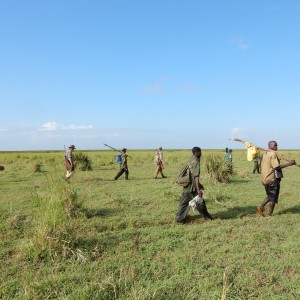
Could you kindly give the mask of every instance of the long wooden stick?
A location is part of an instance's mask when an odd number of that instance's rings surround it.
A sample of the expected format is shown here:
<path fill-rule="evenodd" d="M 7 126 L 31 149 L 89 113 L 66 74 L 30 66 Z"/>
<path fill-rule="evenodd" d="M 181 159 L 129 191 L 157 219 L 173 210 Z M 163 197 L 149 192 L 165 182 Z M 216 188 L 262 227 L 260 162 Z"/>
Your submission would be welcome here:
<path fill-rule="evenodd" d="M 271 151 L 278 152 L 270 149 L 263 148 L 259 146 L 257 146 L 251 143 L 251 144 L 257 148 L 257 149 L 267 151 Z M 236 141 L 240 142 L 244 144 L 247 142 L 238 138 L 231 138 L 228 140 Z"/>
<path fill-rule="evenodd" d="M 268 149 L 258 146 L 255 145 L 251 143 L 253 146 L 260 150 L 267 151 L 272 151 L 276 153 L 279 157 L 288 162 L 290 162 L 291 159 L 286 158 L 283 154 L 279 152 L 274 150 Z M 236 141 L 240 142 L 244 144 L 247 142 L 245 141 L 244 141 L 238 138 L 231 138 L 228 140 Z M 296 166 L 300 167 L 299 163 L 298 165 L 297 163 Z"/>
<path fill-rule="evenodd" d="M 113 150 L 117 151 L 121 153 L 122 151 L 123 150 L 119 150 L 115 148 L 104 143 L 103 143 L 105 146 L 111 148 Z M 132 158 L 132 157 L 126 154 L 127 157 Z"/>

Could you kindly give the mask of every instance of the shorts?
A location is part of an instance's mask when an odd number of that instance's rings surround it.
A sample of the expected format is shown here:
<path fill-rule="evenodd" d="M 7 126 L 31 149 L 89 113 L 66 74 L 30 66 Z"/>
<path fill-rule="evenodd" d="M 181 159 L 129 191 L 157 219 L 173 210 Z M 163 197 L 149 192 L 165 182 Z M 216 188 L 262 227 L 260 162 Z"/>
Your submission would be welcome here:
<path fill-rule="evenodd" d="M 266 193 L 269 198 L 271 202 L 278 203 L 278 199 L 280 190 L 280 181 L 278 180 L 274 180 L 272 183 L 268 184 L 265 185 L 265 189 Z"/>
<path fill-rule="evenodd" d="M 75 170 L 75 166 L 73 162 L 72 166 L 68 160 L 65 160 L 65 170 L 71 172 L 73 172 Z"/>

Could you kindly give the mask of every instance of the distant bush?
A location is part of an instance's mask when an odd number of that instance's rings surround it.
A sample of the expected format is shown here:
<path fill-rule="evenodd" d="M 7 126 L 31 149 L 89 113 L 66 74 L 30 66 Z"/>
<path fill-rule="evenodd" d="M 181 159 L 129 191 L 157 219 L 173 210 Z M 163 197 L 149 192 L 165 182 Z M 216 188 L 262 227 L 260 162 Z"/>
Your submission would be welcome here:
<path fill-rule="evenodd" d="M 42 171 L 41 168 L 41 164 L 35 164 L 33 168 L 33 171 L 36 172 L 41 172 Z"/>
<path fill-rule="evenodd" d="M 232 167 L 225 162 L 224 159 L 219 155 L 211 154 L 206 157 L 205 163 L 205 167 L 207 172 L 208 181 L 209 180 L 213 182 L 226 183 L 231 181 L 232 177 Z"/>
<path fill-rule="evenodd" d="M 91 161 L 88 156 L 80 152 L 74 154 L 74 160 L 76 168 L 82 171 L 87 171 L 92 170 Z"/>

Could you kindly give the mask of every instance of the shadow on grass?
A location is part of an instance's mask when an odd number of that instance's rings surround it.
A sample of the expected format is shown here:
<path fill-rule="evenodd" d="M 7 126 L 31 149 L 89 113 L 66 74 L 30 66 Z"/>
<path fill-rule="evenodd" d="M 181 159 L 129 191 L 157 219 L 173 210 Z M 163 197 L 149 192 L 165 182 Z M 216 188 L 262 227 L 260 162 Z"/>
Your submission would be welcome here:
<path fill-rule="evenodd" d="M 240 218 L 251 215 L 256 214 L 257 210 L 257 206 L 245 206 L 239 207 L 241 206 L 237 206 L 228 209 L 225 211 L 219 212 L 213 215 L 214 218 L 225 219 L 231 219 Z"/>
<path fill-rule="evenodd" d="M 188 215 L 185 220 L 184 222 L 176 222 L 176 224 L 181 225 L 191 224 L 195 223 L 204 222 L 210 222 L 210 220 L 208 220 L 204 219 L 204 217 L 198 213 L 194 212 L 196 213 L 193 215 Z"/>
<path fill-rule="evenodd" d="M 111 208 L 103 208 L 101 209 L 84 209 L 83 211 L 87 218 L 100 217 L 108 217 L 112 216 L 116 214 L 118 214 L 119 210 L 120 212 L 121 210 L 117 208 L 109 209 Z"/>
<path fill-rule="evenodd" d="M 233 179 L 233 181 L 232 179 L 230 183 L 233 184 L 237 184 L 235 183 L 239 184 L 243 183 L 247 183 L 251 180 L 245 179 Z"/>
<path fill-rule="evenodd" d="M 128 243 L 129 246 L 132 247 L 138 246 L 140 238 L 140 234 L 138 233 L 127 233 L 125 234 L 123 233 L 120 235 L 117 234 L 103 237 L 82 238 L 79 238 L 77 242 L 79 247 L 82 247 L 90 250 L 91 257 L 89 259 L 94 260 L 100 257 L 108 251 L 113 251 L 113 249 L 118 247 L 117 246 L 121 243 Z"/>
<path fill-rule="evenodd" d="M 96 177 L 90 177 L 83 179 L 83 181 L 88 182 L 99 182 L 101 181 L 106 182 L 110 182 L 115 181 L 114 178 L 114 177 L 109 178 L 105 178 L 104 180 L 104 178 Z"/>
<path fill-rule="evenodd" d="M 295 206 L 284 209 L 279 212 L 278 211 L 278 215 L 286 214 L 288 213 L 299 214 L 300 212 L 300 205 L 295 205 Z"/>
<path fill-rule="evenodd" d="M 222 219 L 227 219 L 244 218 L 242 217 L 253 215 L 257 213 L 257 206 L 247 206 L 239 207 L 241 206 L 237 206 L 228 209 L 225 211 L 218 212 L 212 216 L 215 218 Z M 298 214 L 300 213 L 300 205 L 295 205 L 295 206 L 288 208 L 285 209 L 279 212 L 278 211 L 278 215 L 287 214 L 287 213 Z"/>

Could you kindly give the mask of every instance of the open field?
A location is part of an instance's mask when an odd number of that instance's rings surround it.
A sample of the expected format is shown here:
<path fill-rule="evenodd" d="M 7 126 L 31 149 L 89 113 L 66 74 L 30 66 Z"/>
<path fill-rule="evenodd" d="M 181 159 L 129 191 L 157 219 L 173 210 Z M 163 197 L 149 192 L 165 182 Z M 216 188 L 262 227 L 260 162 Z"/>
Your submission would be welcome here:
<path fill-rule="evenodd" d="M 256 214 L 256 208 L 265 196 L 259 174 L 252 174 L 252 162 L 246 161 L 246 150 L 233 151 L 233 163 L 235 174 L 232 182 L 228 184 L 215 184 L 208 182 L 204 166 L 206 157 L 210 152 L 224 156 L 224 150 L 204 150 L 201 162 L 201 181 L 205 187 L 204 195 L 209 211 L 216 219 L 207 223 L 197 213 L 191 212 L 192 220 L 189 224 L 179 225 L 175 221 L 181 190 L 179 186 L 172 184 L 176 173 L 192 153 L 187 150 L 164 150 L 166 179 L 153 179 L 155 168 L 153 163 L 154 151 L 127 151 L 133 159 L 128 159 L 129 171 L 129 180 L 125 182 L 124 175 L 117 181 L 112 180 L 120 168 L 115 161 L 116 151 L 81 151 L 91 159 L 93 171 L 77 171 L 69 183 L 64 180 L 63 152 L 0 152 L 0 164 L 6 167 L 0 174 L 0 234 L 1 280 L 0 299 L 199 299 L 203 300 L 274 299 L 287 300 L 300 299 L 300 221 L 300 168 L 293 166 L 284 170 L 279 203 L 275 208 L 274 217 L 259 218 Z M 283 154 L 300 162 L 300 151 L 287 151 Z M 40 172 L 36 172 L 36 165 L 40 165 Z M 60 204 L 61 198 L 64 204 L 63 209 Z"/>

